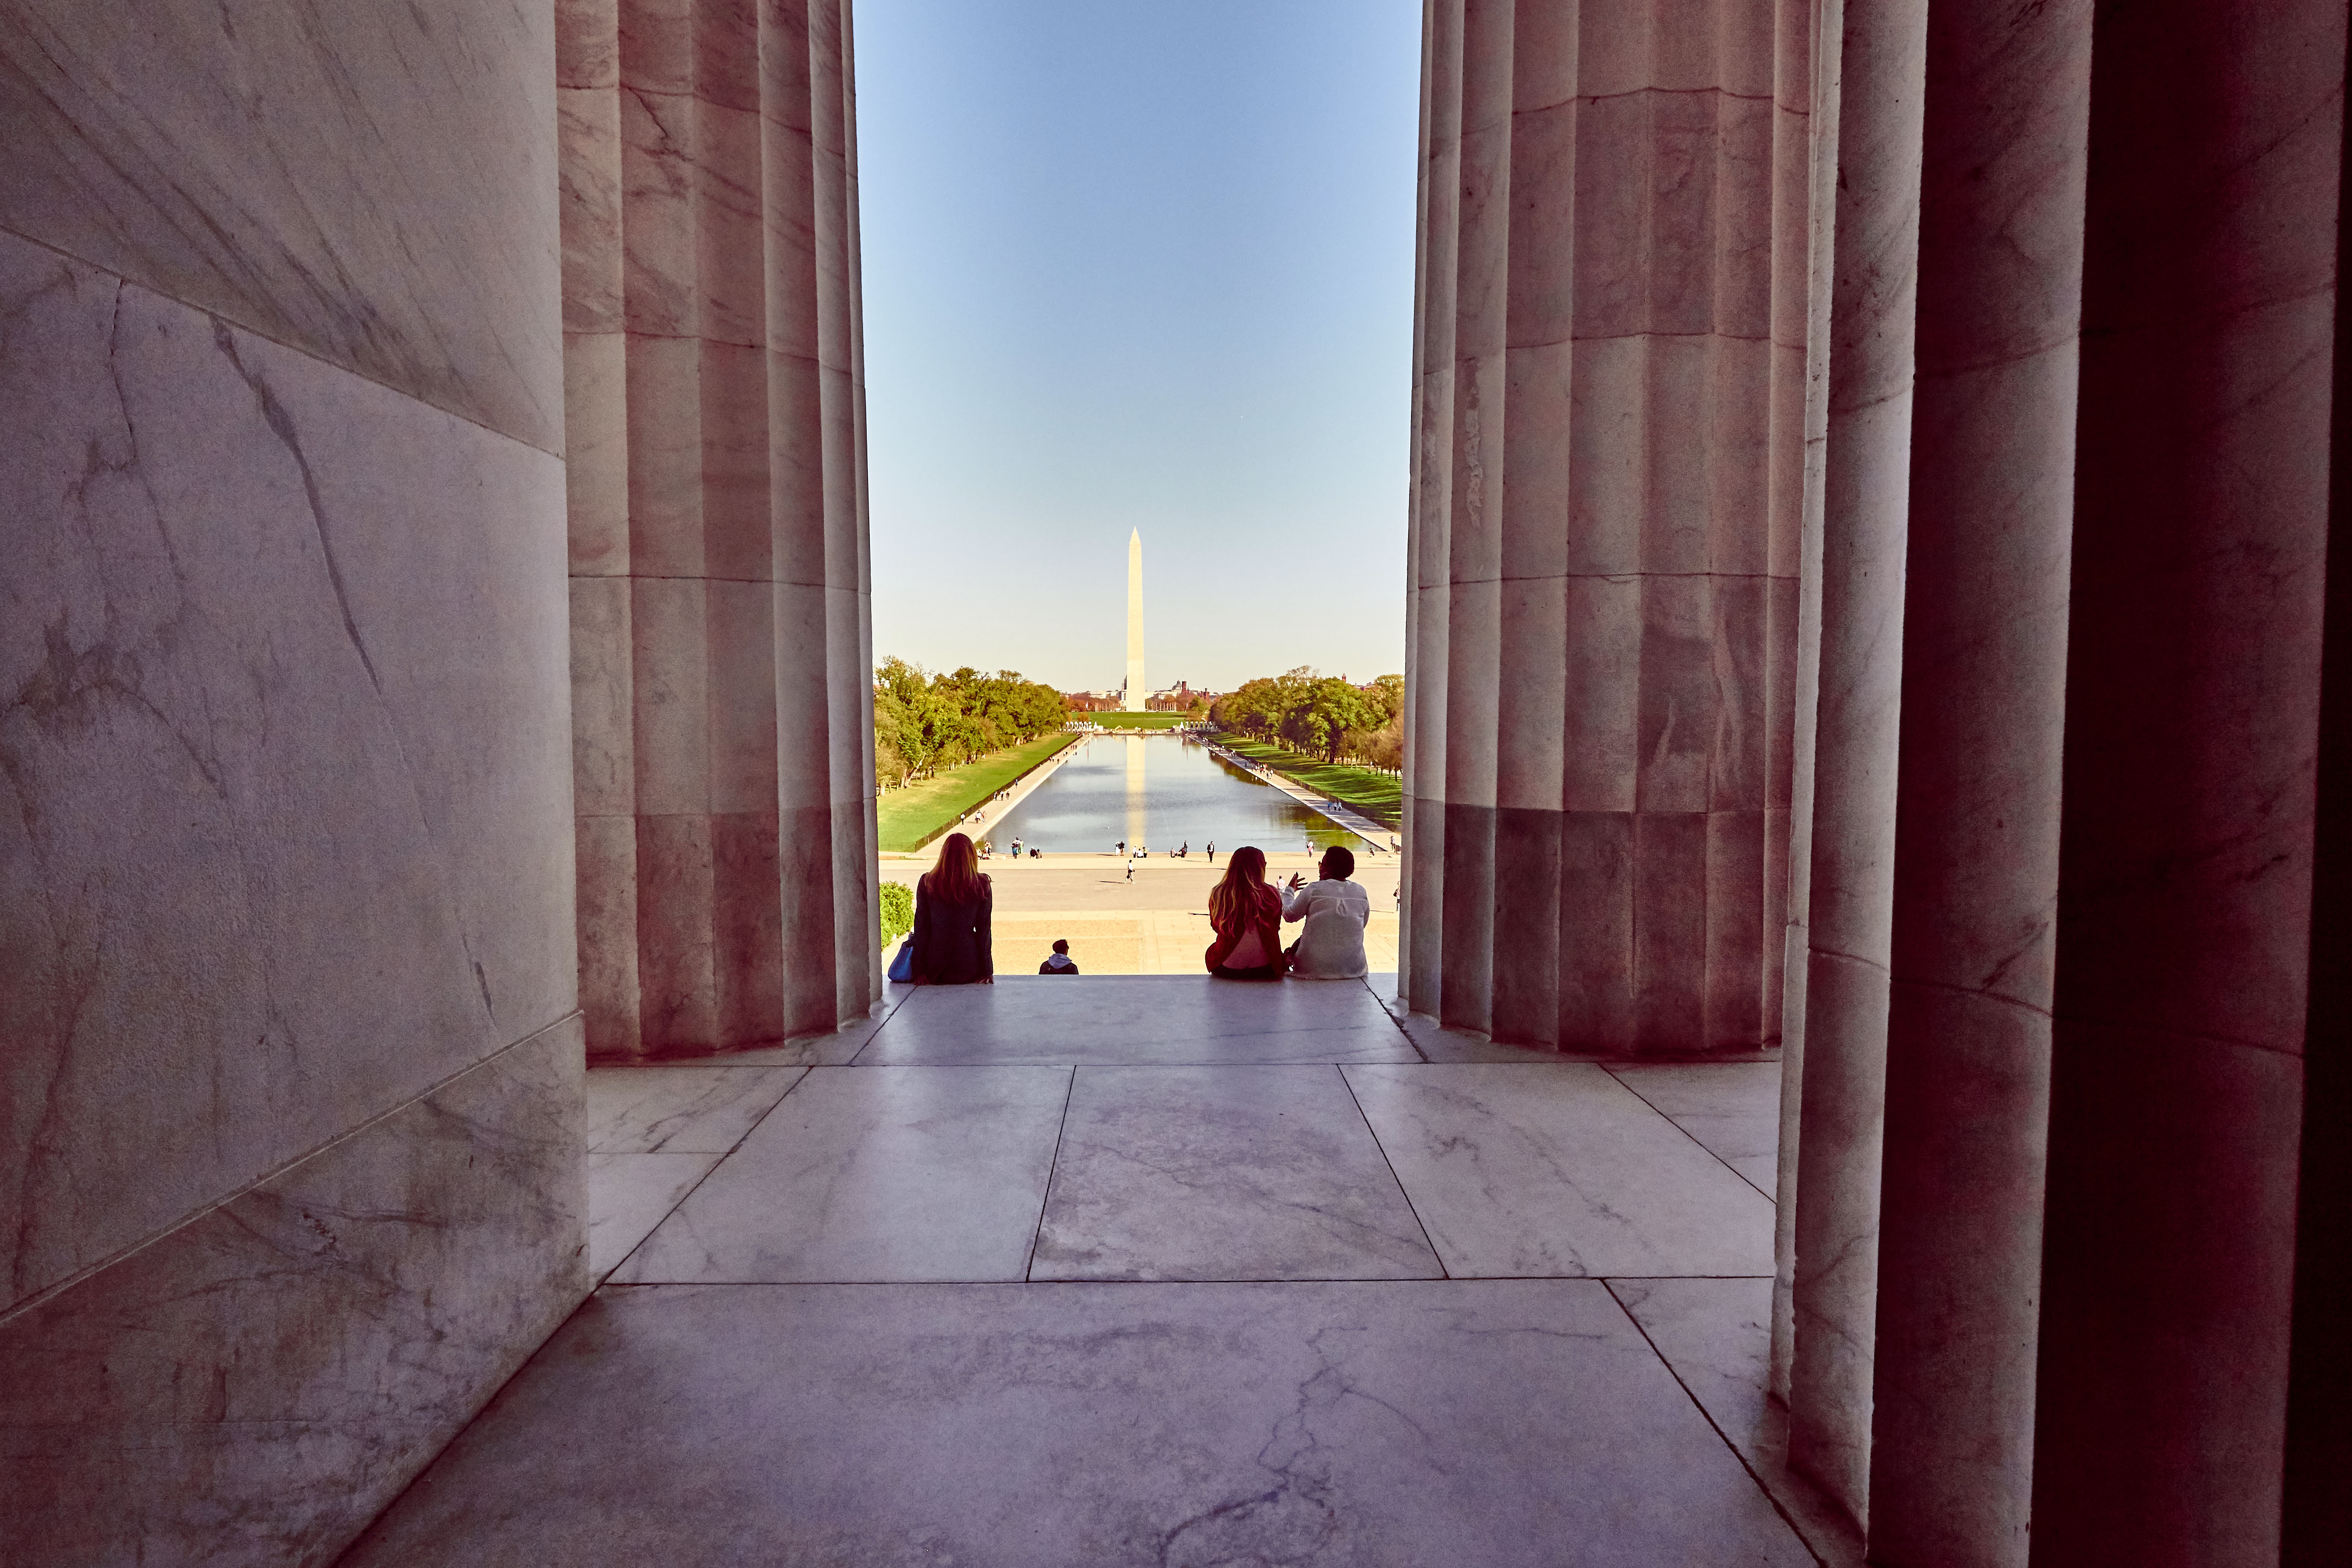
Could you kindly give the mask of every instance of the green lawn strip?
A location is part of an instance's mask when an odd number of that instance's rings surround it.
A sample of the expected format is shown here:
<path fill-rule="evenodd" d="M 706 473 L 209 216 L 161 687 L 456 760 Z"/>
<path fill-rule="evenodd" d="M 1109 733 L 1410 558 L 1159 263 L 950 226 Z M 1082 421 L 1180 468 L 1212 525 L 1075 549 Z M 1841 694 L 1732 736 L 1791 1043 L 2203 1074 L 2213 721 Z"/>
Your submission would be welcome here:
<path fill-rule="evenodd" d="M 884 852 L 910 852 L 919 848 L 954 825 L 956 819 L 1082 737 L 1074 732 L 1056 732 L 948 771 L 908 787 L 886 792 L 877 804 L 879 847 Z"/>
<path fill-rule="evenodd" d="M 1190 715 L 1176 713 L 1147 713 L 1099 711 L 1075 715 L 1107 729 L 1164 730 L 1194 721 Z"/>
<path fill-rule="evenodd" d="M 1402 820 L 1402 786 L 1400 779 L 1375 770 L 1326 763 L 1276 745 L 1225 734 L 1217 737 L 1217 743 L 1237 754 L 1261 763 L 1329 799 L 1340 802 L 1394 829 Z"/>

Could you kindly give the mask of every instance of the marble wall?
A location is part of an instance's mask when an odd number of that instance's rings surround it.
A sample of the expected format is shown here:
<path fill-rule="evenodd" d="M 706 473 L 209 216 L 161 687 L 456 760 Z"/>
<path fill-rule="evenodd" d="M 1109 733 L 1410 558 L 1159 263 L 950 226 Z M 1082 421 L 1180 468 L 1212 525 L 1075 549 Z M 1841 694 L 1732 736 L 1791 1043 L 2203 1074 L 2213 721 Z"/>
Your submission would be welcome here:
<path fill-rule="evenodd" d="M 585 1286 L 578 1159 L 579 1026 L 575 1010 L 552 27 L 540 6 L 440 4 L 322 13 L 242 0 L 160 0 L 133 8 L 15 3 L 0 14 L 0 1500 L 12 1559 L 45 1563 L 327 1561 L 575 1304 Z"/>
<path fill-rule="evenodd" d="M 786 0 L 751 7 L 711 0 L 560 0 L 558 25 L 577 829 L 582 992 L 592 1055 L 619 1059 L 766 1045 L 860 1017 L 879 995 L 871 763 L 870 628 L 848 15 L 838 0 Z"/>
<path fill-rule="evenodd" d="M 1408 605 L 1408 876 L 1403 992 L 1414 1010 L 1511 1042 L 1617 1053 L 1753 1048 L 1778 1037 L 1801 484 L 1801 351 L 1791 338 L 1801 293 L 1774 280 L 1805 184 L 1786 177 L 1806 132 L 1776 63 L 1780 20 L 1771 0 L 1622 5 L 1444 0 L 1430 8 Z"/>

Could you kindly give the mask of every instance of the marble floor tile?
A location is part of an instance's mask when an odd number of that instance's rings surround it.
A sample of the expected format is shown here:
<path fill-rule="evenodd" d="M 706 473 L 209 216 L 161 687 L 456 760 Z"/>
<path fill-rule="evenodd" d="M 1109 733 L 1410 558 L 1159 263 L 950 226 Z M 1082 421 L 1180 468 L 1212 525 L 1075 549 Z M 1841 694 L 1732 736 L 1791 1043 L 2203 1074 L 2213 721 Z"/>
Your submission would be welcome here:
<path fill-rule="evenodd" d="M 1833 1504 L 1787 1468 L 1787 1412 L 1768 1397 L 1772 1283 L 1769 1279 L 1616 1279 L 1606 1282 L 1698 1405 L 1780 1505 L 1823 1563 L 1837 1568 L 1861 1564 L 1863 1546 L 1859 1534 Z"/>
<path fill-rule="evenodd" d="M 1772 1270 L 1772 1203 L 1602 1069 L 1581 1062 L 1347 1067 L 1342 1069 L 1446 1268 L 1456 1277 L 1668 1275 L 1769 1276 Z"/>
<path fill-rule="evenodd" d="M 1030 1277 L 1038 1279 L 1342 1279 L 1434 1278 L 1443 1271 L 1337 1068 L 1327 1066 L 1078 1067 Z"/>
<path fill-rule="evenodd" d="M 889 1017 L 857 1059 L 858 1065 L 969 1062 L 1166 1065 L 1418 1061 L 1420 1058 L 1367 986 L 1358 982 L 1242 984 L 1193 976 L 1081 976 L 1075 979 L 1004 975 L 991 986 L 921 987 Z"/>
<path fill-rule="evenodd" d="M 1017 1280 L 1024 1276 L 1069 1089 L 1070 1068 L 1034 1066 L 815 1068 L 656 1232 L 614 1278 L 620 1282 L 849 1280 Z"/>
<path fill-rule="evenodd" d="M 345 1558 L 346 1568 L 596 1568 L 811 1563 L 1020 1568 L 1284 1563 L 1386 1568 L 1704 1565 L 1805 1568 L 1806 1550 L 1597 1281 L 1546 1280 L 1365 1284 L 818 1286 L 606 1289 L 573 1319 Z"/>
<path fill-rule="evenodd" d="M 1608 1071 L 1769 1196 L 1776 1193 L 1781 1064 L 1771 1061 L 1710 1064 L 1611 1064 Z"/>
<path fill-rule="evenodd" d="M 585 1175 L 588 1207 L 590 1269 L 594 1279 L 602 1280 L 670 1213 L 691 1188 L 724 1156 L 715 1152 L 591 1152 L 586 1156 Z"/>
<path fill-rule="evenodd" d="M 593 1152 L 727 1152 L 797 1083 L 806 1068 L 796 1067 L 686 1067 L 597 1068 L 587 1075 L 588 1149 Z"/>

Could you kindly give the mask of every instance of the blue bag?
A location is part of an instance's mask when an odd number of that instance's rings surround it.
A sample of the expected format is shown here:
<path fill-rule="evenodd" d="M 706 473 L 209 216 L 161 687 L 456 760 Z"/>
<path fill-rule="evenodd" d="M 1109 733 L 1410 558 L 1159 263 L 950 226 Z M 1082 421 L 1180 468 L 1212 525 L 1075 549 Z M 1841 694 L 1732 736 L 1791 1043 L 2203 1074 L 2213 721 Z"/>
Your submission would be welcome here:
<path fill-rule="evenodd" d="M 886 976 L 892 982 L 905 984 L 913 981 L 912 938 L 910 934 L 903 942 L 888 966 Z"/>

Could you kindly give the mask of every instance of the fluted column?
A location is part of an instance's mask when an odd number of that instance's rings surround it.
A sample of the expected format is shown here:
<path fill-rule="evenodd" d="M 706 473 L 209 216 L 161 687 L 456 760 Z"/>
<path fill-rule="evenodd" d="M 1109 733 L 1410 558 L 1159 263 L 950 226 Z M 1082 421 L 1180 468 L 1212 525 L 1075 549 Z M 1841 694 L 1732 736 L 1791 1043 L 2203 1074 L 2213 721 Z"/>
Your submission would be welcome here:
<path fill-rule="evenodd" d="M 1872 1562 L 1955 1568 L 2024 1568 L 2028 1548 L 2064 693 L 2091 21 L 2091 0 L 2062 0 L 2029 13 L 1985 0 L 1938 0 L 1930 11 L 1921 184 L 1916 389 L 1913 408 L 1869 1511 Z"/>
<path fill-rule="evenodd" d="M 1445 568 L 1451 490 L 1455 289 L 1460 182 L 1463 0 L 1426 0 L 1424 32 L 1422 155 L 1419 177 L 1413 425 L 1408 551 L 1404 819 L 1400 993 L 1422 1012 L 1433 1012 L 1440 986 L 1445 868 L 1448 574 Z"/>
<path fill-rule="evenodd" d="M 622 1057 L 742 1047 L 833 1027 L 873 998 L 869 742 L 861 413 L 856 378 L 855 221 L 845 79 L 845 18 L 821 0 L 768 0 L 746 9 L 699 0 L 564 0 L 561 12 L 569 430 L 583 457 L 571 470 L 575 742 L 583 989 L 592 1054 Z"/>
<path fill-rule="evenodd" d="M 1822 0 L 1780 0 L 1776 19 L 1774 172 L 1775 509 L 1785 504 L 1788 395 L 1781 378 L 1795 370 L 1797 467 L 1790 611 L 1795 626 L 1787 684 L 1788 803 L 1781 854 L 1780 1080 L 1776 1169 L 1775 1254 L 1768 1381 L 1770 1395 L 1787 1401 L 1793 1354 L 1793 1286 L 1799 1162 L 1814 748 L 1818 715 L 1822 478 L 1827 416 L 1827 328 L 1835 168 L 1838 50 L 1821 47 L 1825 9 L 1832 20 L 1840 12 Z M 1787 527 L 1776 521 L 1775 540 L 1785 538 Z"/>
<path fill-rule="evenodd" d="M 1890 952 L 1906 515 L 1911 420 L 1926 0 L 1891 0 L 1884 5 L 1845 6 L 1836 35 L 1841 54 L 1830 315 L 1818 694 L 1809 898 L 1809 933 L 1792 1307 L 1794 1335 L 1790 1389 L 1790 1458 L 1859 1521 L 1866 1516 L 1880 1165 Z"/>
<path fill-rule="evenodd" d="M 1474 2 L 1433 7 L 1413 571 L 1412 869 L 1403 991 L 1414 1009 L 1506 1040 L 1612 1053 L 1753 1047 L 1777 1036 L 1780 864 L 1768 847 L 1774 795 L 1773 693 L 1788 686 L 1794 620 L 1775 604 L 1771 481 L 1772 328 L 1774 13 L 1770 1 L 1634 6 Z M 1459 68 L 1444 46 L 1460 26 Z"/>
<path fill-rule="evenodd" d="M 2098 10 L 2094 37 L 2079 431 L 2032 1550 L 2034 1563 L 2268 1564 L 2278 1559 L 2305 993 L 2328 457 L 2345 37 L 2341 0 L 2224 5 L 2166 0 Z"/>

